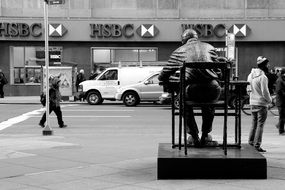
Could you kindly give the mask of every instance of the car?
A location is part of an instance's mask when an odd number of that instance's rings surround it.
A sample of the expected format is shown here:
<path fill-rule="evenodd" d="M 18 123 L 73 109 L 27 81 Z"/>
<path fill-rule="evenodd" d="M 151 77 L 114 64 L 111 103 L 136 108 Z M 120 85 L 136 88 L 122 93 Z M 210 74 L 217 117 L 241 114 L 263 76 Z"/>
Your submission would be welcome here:
<path fill-rule="evenodd" d="M 161 71 L 163 67 L 157 66 L 143 66 L 141 67 L 112 67 L 105 70 L 98 76 L 93 80 L 87 80 L 80 83 L 78 90 L 81 98 L 88 100 L 86 101 L 91 105 L 96 105 L 101 104 L 105 100 L 115 100 L 115 95 L 118 88 L 128 85 L 135 84 L 144 79 L 151 74 Z"/>
<path fill-rule="evenodd" d="M 163 92 L 163 86 L 159 85 L 159 81 L 158 78 L 159 72 L 155 72 L 140 82 L 135 84 L 124 86 L 118 89 L 116 95 L 115 94 L 116 100 L 123 101 L 124 105 L 127 106 L 135 106 L 139 104 L 141 102 L 158 102 L 160 97 Z"/>
<path fill-rule="evenodd" d="M 168 105 L 166 104 L 171 104 L 172 96 L 171 98 L 171 93 L 167 92 L 163 92 L 159 98 L 159 104 L 166 105 L 164 104 Z M 174 96 L 174 105 L 175 109 L 179 109 L 179 93 L 178 95 L 175 91 Z"/>

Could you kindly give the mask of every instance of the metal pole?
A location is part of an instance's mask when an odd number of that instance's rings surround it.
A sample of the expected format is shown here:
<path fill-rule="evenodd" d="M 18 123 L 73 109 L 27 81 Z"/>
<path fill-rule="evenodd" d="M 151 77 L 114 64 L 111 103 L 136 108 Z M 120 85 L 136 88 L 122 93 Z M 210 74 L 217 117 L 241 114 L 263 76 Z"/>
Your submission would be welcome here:
<path fill-rule="evenodd" d="M 44 17 L 45 35 L 45 56 L 46 80 L 46 125 L 43 130 L 43 135 L 52 135 L 52 130 L 50 126 L 49 115 L 49 53 L 48 36 L 48 1 L 44 1 Z"/>

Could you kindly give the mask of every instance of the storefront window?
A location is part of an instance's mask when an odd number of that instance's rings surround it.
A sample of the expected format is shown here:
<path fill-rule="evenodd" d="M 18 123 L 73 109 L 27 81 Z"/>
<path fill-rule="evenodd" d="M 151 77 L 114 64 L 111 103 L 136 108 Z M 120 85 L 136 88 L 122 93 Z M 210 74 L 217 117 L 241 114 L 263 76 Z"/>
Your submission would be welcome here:
<path fill-rule="evenodd" d="M 139 59 L 143 61 L 156 61 L 157 59 L 157 51 L 154 49 L 141 49 L 143 50 L 139 50 L 139 54 L 140 58 Z"/>
<path fill-rule="evenodd" d="M 114 50 L 114 60 L 115 62 L 124 61 L 132 61 L 136 62 L 139 61 L 138 50 L 134 49 L 131 50 L 127 49 L 118 49 Z"/>
<path fill-rule="evenodd" d="M 120 48 L 100 49 L 94 48 L 92 51 L 93 64 L 108 64 L 122 62 L 131 62 L 148 61 L 146 62 L 153 61 L 157 61 L 157 49 L 155 48 L 136 48 L 128 49 Z"/>
<path fill-rule="evenodd" d="M 11 67 L 13 75 L 12 76 L 12 84 L 33 84 L 40 85 L 42 80 L 42 66 L 45 64 L 44 59 L 44 55 L 45 55 L 43 47 L 11 47 L 11 55 L 13 59 L 11 61 Z M 60 62 L 61 52 L 62 48 L 60 47 L 50 47 L 50 58 L 49 60 L 50 64 Z M 57 55 L 55 59 L 54 55 Z"/>

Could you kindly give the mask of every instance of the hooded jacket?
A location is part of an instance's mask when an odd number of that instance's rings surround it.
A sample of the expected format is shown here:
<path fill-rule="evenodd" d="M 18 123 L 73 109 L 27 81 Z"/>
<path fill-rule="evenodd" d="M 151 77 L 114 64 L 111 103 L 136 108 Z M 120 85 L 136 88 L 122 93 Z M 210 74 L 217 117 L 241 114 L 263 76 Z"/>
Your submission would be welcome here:
<path fill-rule="evenodd" d="M 268 79 L 265 74 L 261 69 L 257 68 L 253 68 L 248 76 L 247 80 L 250 84 L 247 88 L 247 90 L 250 96 L 250 105 L 254 105 L 267 107 L 271 102 L 272 100 L 269 92 L 268 85 Z"/>

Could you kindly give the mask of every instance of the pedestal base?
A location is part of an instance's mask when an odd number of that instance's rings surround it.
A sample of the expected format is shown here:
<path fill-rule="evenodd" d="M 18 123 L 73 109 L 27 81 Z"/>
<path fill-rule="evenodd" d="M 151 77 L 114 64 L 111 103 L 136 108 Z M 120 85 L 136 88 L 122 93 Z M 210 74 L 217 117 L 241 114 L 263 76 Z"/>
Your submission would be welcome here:
<path fill-rule="evenodd" d="M 180 151 L 177 147 L 173 150 L 170 143 L 160 143 L 158 148 L 157 171 L 157 178 L 160 179 L 267 179 L 267 165 L 266 158 L 253 147 L 245 144 L 240 148 L 228 147 L 228 153 L 225 157 L 222 147 L 188 148 L 188 155 L 184 155 L 184 146 Z"/>

